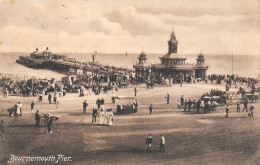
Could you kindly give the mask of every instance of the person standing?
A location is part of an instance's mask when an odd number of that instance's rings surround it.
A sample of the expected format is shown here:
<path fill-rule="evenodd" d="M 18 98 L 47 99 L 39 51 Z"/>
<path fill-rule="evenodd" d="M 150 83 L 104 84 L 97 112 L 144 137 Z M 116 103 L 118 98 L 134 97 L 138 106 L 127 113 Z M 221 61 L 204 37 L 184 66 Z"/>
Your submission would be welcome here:
<path fill-rule="evenodd" d="M 17 111 L 16 109 L 17 116 L 21 116 L 22 115 L 21 108 L 22 106 L 20 102 L 18 102 L 17 105 Z"/>
<path fill-rule="evenodd" d="M 34 101 L 32 99 L 31 106 L 31 112 L 33 112 L 34 108 Z"/>
<path fill-rule="evenodd" d="M 163 134 L 161 134 L 160 141 L 160 151 L 166 152 L 165 151 L 164 146 L 165 142 L 165 138 Z"/>
<path fill-rule="evenodd" d="M 52 96 L 49 92 L 48 97 L 49 104 L 51 104 Z"/>
<path fill-rule="evenodd" d="M 226 108 L 226 118 L 228 118 L 229 109 L 229 105 L 227 105 Z"/>
<path fill-rule="evenodd" d="M 112 126 L 113 124 L 113 114 L 112 109 L 109 109 L 108 112 L 108 117 L 107 124 L 108 126 Z"/>
<path fill-rule="evenodd" d="M 136 87 L 134 88 L 135 98 L 137 95 L 137 88 Z"/>
<path fill-rule="evenodd" d="M 39 95 L 39 103 L 41 103 L 43 98 L 43 96 L 42 91 Z"/>
<path fill-rule="evenodd" d="M 39 127 L 40 119 L 40 115 L 38 109 L 35 114 L 36 127 Z"/>
<path fill-rule="evenodd" d="M 180 99 L 181 101 L 181 106 L 185 105 L 184 104 L 184 99 L 183 94 Z"/>
<path fill-rule="evenodd" d="M 104 121 L 105 117 L 105 111 L 104 113 L 103 109 L 101 109 L 100 116 L 100 123 L 102 126 L 105 122 L 105 119 Z"/>
<path fill-rule="evenodd" d="M 137 100 L 134 100 L 133 107 L 134 111 L 137 112 L 138 106 Z"/>
<path fill-rule="evenodd" d="M 240 103 L 241 102 L 237 101 L 237 112 L 240 112 Z"/>
<path fill-rule="evenodd" d="M 98 98 L 96 102 L 97 108 L 98 110 L 100 107 L 100 101 L 101 103 L 100 98 Z"/>
<path fill-rule="evenodd" d="M 101 107 L 104 111 L 105 108 L 104 107 L 105 102 L 103 97 L 100 101 Z"/>
<path fill-rule="evenodd" d="M 98 110 L 94 108 L 94 105 L 93 107 L 92 119 L 92 123 L 96 122 L 97 111 Z"/>
<path fill-rule="evenodd" d="M 187 100 L 188 99 L 185 99 L 184 104 L 184 111 L 188 110 L 187 109 L 187 103 L 188 105 Z"/>
<path fill-rule="evenodd" d="M 197 112 L 198 113 L 199 113 L 200 107 L 201 102 L 200 99 L 199 99 L 196 104 Z"/>
<path fill-rule="evenodd" d="M 151 152 L 152 144 L 153 143 L 152 139 L 152 135 L 150 133 L 146 139 L 147 148 L 147 152 Z"/>
<path fill-rule="evenodd" d="M 49 118 L 47 122 L 47 124 L 48 132 L 46 133 L 52 133 L 51 127 L 53 123 L 53 118 L 50 118 L 50 115 Z"/>
<path fill-rule="evenodd" d="M 5 127 L 5 123 L 4 119 L 2 120 L 1 121 L 1 125 L 0 129 L 1 137 L 2 141 L 5 141 L 4 138 L 5 129 L 6 125 Z"/>
<path fill-rule="evenodd" d="M 246 98 L 244 102 L 244 107 L 243 112 L 245 109 L 247 113 L 248 111 L 248 107 L 247 109 L 248 104 L 248 100 Z"/>
<path fill-rule="evenodd" d="M 253 112 L 255 108 L 254 105 L 250 105 L 252 106 L 249 108 L 250 113 L 250 117 L 254 117 Z"/>
<path fill-rule="evenodd" d="M 86 109 L 88 105 L 86 101 L 86 99 L 83 103 L 83 113 L 86 113 Z"/>
<path fill-rule="evenodd" d="M 152 104 L 149 106 L 150 116 L 152 113 L 153 108 Z"/>
<path fill-rule="evenodd" d="M 188 102 L 188 107 L 190 113 L 192 103 L 190 98 Z"/>
<path fill-rule="evenodd" d="M 56 93 L 55 91 L 53 100 L 56 105 L 57 101 L 57 91 Z"/>
<path fill-rule="evenodd" d="M 170 96 L 168 92 L 166 98 L 167 100 L 167 104 L 169 104 Z"/>

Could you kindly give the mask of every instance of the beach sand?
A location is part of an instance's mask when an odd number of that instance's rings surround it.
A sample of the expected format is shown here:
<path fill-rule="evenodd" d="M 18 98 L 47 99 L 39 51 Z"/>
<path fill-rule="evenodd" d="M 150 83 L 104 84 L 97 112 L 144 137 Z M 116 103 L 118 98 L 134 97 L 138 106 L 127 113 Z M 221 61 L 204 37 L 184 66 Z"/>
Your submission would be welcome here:
<path fill-rule="evenodd" d="M 20 156 L 47 156 L 61 154 L 72 157 L 72 161 L 68 162 L 58 162 L 61 164 L 242 164 L 249 164 L 260 163 L 260 154 L 259 150 L 260 144 L 260 136 L 259 103 L 255 103 L 255 118 L 249 118 L 246 112 L 237 113 L 235 104 L 230 106 L 230 111 L 229 118 L 225 118 L 225 107 L 218 107 L 216 112 L 212 112 L 207 114 L 196 114 L 193 109 L 192 112 L 185 112 L 181 109 L 177 109 L 177 101 L 182 95 L 186 98 L 198 99 L 203 93 L 208 92 L 214 87 L 224 91 L 224 85 L 206 84 L 202 82 L 198 84 L 184 84 L 182 88 L 176 84 L 171 87 L 156 87 L 152 90 L 147 90 L 144 86 L 138 87 L 137 99 L 139 105 L 137 113 L 122 115 L 114 115 L 114 126 L 101 126 L 97 124 L 91 124 L 92 108 L 95 104 L 97 98 L 105 98 L 105 108 L 113 108 L 114 113 L 116 109 L 116 105 L 111 103 L 111 92 L 107 95 L 102 94 L 98 96 L 94 95 L 82 97 L 78 97 L 78 94 L 69 94 L 64 97 L 59 97 L 59 104 L 57 105 L 48 103 L 47 96 L 44 96 L 43 103 L 35 103 L 35 110 L 39 110 L 42 113 L 49 113 L 60 116 L 60 119 L 52 126 L 53 134 L 47 134 L 47 128 L 44 124 L 39 128 L 34 127 L 34 112 L 32 113 L 30 109 L 31 100 L 38 100 L 34 97 L 24 98 L 20 96 L 11 96 L 7 99 L 0 98 L 0 119 L 5 118 L 7 125 L 5 137 L 6 142 L 0 142 L 0 164 L 5 163 L 10 159 L 10 154 Z M 23 117 L 8 117 L 6 109 L 11 107 L 17 100 L 22 102 Z M 147 153 L 145 141 L 146 137 L 151 133 L 153 137 L 153 148 L 151 153 Z M 134 87 L 131 86 L 126 89 L 119 89 L 117 95 L 121 95 L 134 96 Z M 160 134 L 164 134 L 166 141 L 164 153 L 159 151 L 159 140 Z M 85 116 L 82 112 L 82 102 L 86 99 L 89 105 Z M 170 95 L 170 104 L 166 104 L 165 97 L 168 91 Z M 152 115 L 149 115 L 148 107 L 152 103 L 154 108 Z M 11 164 L 37 164 L 34 162 L 14 162 Z M 50 162 L 37 162 L 41 164 L 50 164 Z M 239 89 L 232 88 L 231 91 L 235 92 Z M 99 123 L 99 116 L 96 121 Z"/>

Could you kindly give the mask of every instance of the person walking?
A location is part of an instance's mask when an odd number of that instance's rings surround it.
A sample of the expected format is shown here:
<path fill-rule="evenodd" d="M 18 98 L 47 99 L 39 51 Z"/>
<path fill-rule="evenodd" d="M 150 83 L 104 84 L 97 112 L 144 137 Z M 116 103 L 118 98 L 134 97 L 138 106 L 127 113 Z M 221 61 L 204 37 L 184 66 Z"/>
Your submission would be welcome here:
<path fill-rule="evenodd" d="M 201 100 L 199 99 L 196 104 L 197 113 L 199 113 L 200 108 Z"/>
<path fill-rule="evenodd" d="M 240 112 L 240 103 L 241 102 L 237 101 L 237 112 Z"/>
<path fill-rule="evenodd" d="M 168 103 L 169 105 L 170 95 L 168 92 L 166 97 L 167 101 L 167 105 Z"/>
<path fill-rule="evenodd" d="M 248 111 L 248 107 L 247 109 L 248 104 L 248 100 L 246 99 L 245 98 L 244 104 L 243 113 L 245 109 L 246 111 L 247 113 Z"/>
<path fill-rule="evenodd" d="M 33 112 L 34 108 L 34 101 L 32 99 L 31 106 L 31 112 Z"/>
<path fill-rule="evenodd" d="M 56 105 L 57 103 L 57 92 L 55 92 L 54 95 L 53 100 Z"/>
<path fill-rule="evenodd" d="M 163 134 L 161 134 L 160 141 L 160 151 L 166 152 L 165 151 L 164 147 L 165 143 L 165 138 Z"/>
<path fill-rule="evenodd" d="M 46 133 L 52 133 L 51 127 L 53 123 L 53 119 L 52 117 L 51 119 L 49 115 L 49 120 L 48 119 L 47 124 L 48 132 Z"/>
<path fill-rule="evenodd" d="M 16 110 L 17 116 L 22 116 L 22 105 L 19 101 L 17 104 L 17 112 Z"/>
<path fill-rule="evenodd" d="M 5 119 L 1 120 L 1 124 L 0 129 L 1 137 L 2 141 L 5 141 L 4 137 L 5 129 L 6 125 L 5 127 L 5 120 L 3 120 Z"/>
<path fill-rule="evenodd" d="M 98 110 L 100 108 L 100 104 L 101 104 L 100 98 L 98 98 L 96 102 L 97 108 Z"/>
<path fill-rule="evenodd" d="M 136 87 L 134 88 L 135 98 L 137 95 L 137 88 Z"/>
<path fill-rule="evenodd" d="M 49 92 L 48 97 L 49 104 L 51 104 L 52 96 Z"/>
<path fill-rule="evenodd" d="M 39 111 L 37 110 L 35 114 L 36 127 L 39 127 L 40 119 Z"/>
<path fill-rule="evenodd" d="M 153 108 L 152 104 L 149 106 L 150 116 L 152 113 Z"/>
<path fill-rule="evenodd" d="M 43 94 L 41 92 L 39 95 L 39 103 L 41 103 L 43 99 Z"/>
<path fill-rule="evenodd" d="M 188 105 L 187 99 L 185 99 L 184 104 L 184 111 L 188 110 L 187 109 L 187 103 Z"/>
<path fill-rule="evenodd" d="M 191 110 L 191 106 L 192 104 L 191 99 L 189 99 L 188 104 L 189 113 Z"/>
<path fill-rule="evenodd" d="M 103 97 L 100 101 L 101 107 L 104 111 L 106 109 L 104 107 L 106 106 L 104 105 L 105 103 L 104 99 Z"/>
<path fill-rule="evenodd" d="M 229 105 L 227 105 L 226 108 L 226 113 L 225 117 L 228 118 L 229 109 Z"/>
<path fill-rule="evenodd" d="M 180 99 L 181 103 L 181 106 L 185 105 L 184 104 L 184 99 L 183 94 Z"/>
<path fill-rule="evenodd" d="M 152 142 L 152 136 L 150 133 L 146 139 L 147 148 L 147 152 L 151 152 L 153 140 Z"/>
<path fill-rule="evenodd" d="M 250 105 L 252 106 L 249 108 L 250 113 L 250 117 L 254 117 L 253 112 L 255 108 L 254 105 Z"/>
<path fill-rule="evenodd" d="M 97 111 L 98 110 L 94 108 L 94 105 L 93 107 L 92 119 L 92 123 L 96 122 Z"/>
<path fill-rule="evenodd" d="M 86 113 L 86 109 L 88 105 L 87 101 L 85 100 L 83 103 L 83 113 Z"/>

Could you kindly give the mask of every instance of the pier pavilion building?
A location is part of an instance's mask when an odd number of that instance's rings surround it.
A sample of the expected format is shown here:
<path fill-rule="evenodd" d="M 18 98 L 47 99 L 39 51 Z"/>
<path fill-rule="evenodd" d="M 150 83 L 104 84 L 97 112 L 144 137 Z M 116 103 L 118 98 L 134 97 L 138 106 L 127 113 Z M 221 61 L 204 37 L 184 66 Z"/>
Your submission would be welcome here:
<path fill-rule="evenodd" d="M 134 66 L 136 74 L 136 77 L 142 77 L 153 76 L 159 78 L 172 78 L 174 82 L 177 82 L 181 80 L 184 81 L 189 82 L 193 79 L 195 79 L 199 78 L 203 80 L 206 78 L 206 72 L 208 68 L 208 66 L 205 62 L 204 54 L 200 53 L 198 56 L 196 64 L 187 64 L 186 61 L 187 58 L 182 55 L 178 53 L 177 48 L 178 50 L 178 42 L 176 38 L 174 30 L 173 30 L 171 34 L 170 39 L 168 42 L 168 53 L 158 58 L 160 58 L 161 63 L 157 64 L 148 65 L 144 65 L 144 61 L 146 61 L 147 60 L 146 55 L 140 55 L 138 64 Z M 147 72 L 150 70 L 151 68 L 151 72 Z"/>

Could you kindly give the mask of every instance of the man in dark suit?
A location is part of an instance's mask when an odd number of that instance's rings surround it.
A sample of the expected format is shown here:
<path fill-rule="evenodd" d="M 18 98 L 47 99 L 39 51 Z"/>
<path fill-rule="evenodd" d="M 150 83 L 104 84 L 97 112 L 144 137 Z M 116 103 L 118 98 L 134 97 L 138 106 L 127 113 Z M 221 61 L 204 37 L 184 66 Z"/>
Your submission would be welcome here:
<path fill-rule="evenodd" d="M 93 107 L 92 119 L 92 123 L 94 123 L 94 120 L 96 122 L 97 111 L 98 110 Z"/>
<path fill-rule="evenodd" d="M 150 114 L 151 116 L 153 108 L 152 104 L 149 106 Z"/>
<path fill-rule="evenodd" d="M 152 144 L 153 143 L 152 139 L 152 135 L 150 133 L 146 139 L 146 142 L 148 146 L 147 148 L 147 152 L 151 152 Z"/>
<path fill-rule="evenodd" d="M 86 101 L 86 99 L 83 103 L 83 113 L 86 113 L 86 109 L 88 105 Z"/>
<path fill-rule="evenodd" d="M 40 117 L 38 109 L 37 112 L 35 114 L 36 127 L 39 127 Z"/>

